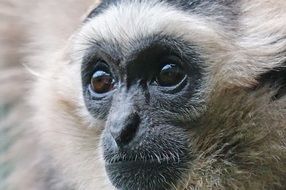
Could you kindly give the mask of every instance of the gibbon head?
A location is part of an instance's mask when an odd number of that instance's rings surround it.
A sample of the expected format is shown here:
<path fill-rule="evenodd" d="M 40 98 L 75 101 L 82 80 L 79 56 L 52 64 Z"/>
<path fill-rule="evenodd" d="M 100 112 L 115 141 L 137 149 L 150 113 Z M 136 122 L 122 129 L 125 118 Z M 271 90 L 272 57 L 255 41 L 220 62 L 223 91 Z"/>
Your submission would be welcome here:
<path fill-rule="evenodd" d="M 55 165 L 61 168 L 67 179 L 80 189 L 118 188 L 123 190 L 220 189 L 260 189 L 264 187 L 274 188 L 283 185 L 285 177 L 285 150 L 285 97 L 280 87 L 285 81 L 285 70 L 280 68 L 285 60 L 285 45 L 283 57 L 282 48 L 286 43 L 281 37 L 266 36 L 271 32 L 262 30 L 275 23 L 272 33 L 279 31 L 279 26 L 284 29 L 285 38 L 285 24 L 276 22 L 264 16 L 259 8 L 270 14 L 274 14 L 271 8 L 265 8 L 263 4 L 256 1 L 209 1 L 205 0 L 187 1 L 160 0 L 122 1 L 113 1 L 105 0 L 91 12 L 71 38 L 62 52 L 47 56 L 43 61 L 49 66 L 43 71 L 36 85 L 34 96 L 37 109 L 36 116 L 39 130 Z"/>

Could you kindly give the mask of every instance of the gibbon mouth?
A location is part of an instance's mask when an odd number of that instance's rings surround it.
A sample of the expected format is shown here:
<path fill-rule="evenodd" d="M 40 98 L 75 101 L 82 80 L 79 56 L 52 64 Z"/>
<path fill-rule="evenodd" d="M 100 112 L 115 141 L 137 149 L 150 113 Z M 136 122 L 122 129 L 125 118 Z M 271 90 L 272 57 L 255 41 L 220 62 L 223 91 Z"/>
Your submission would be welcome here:
<path fill-rule="evenodd" d="M 111 170 L 124 171 L 129 170 L 129 173 L 135 172 L 138 171 L 138 172 L 144 170 L 156 169 L 157 170 L 164 168 L 168 168 L 170 166 L 178 165 L 181 163 L 179 162 L 175 162 L 174 160 L 170 160 L 164 159 L 166 160 L 138 160 L 128 161 L 124 160 L 108 163 L 106 163 L 106 169 L 110 171 Z"/>
<path fill-rule="evenodd" d="M 114 157 L 113 159 L 107 158 L 105 160 L 105 165 L 108 176 L 111 181 L 115 187 L 121 190 L 151 190 L 169 190 L 179 180 L 183 173 L 183 170 L 187 168 L 188 158 L 178 156 L 169 156 L 164 155 L 154 158 L 137 158 L 135 157 L 127 159 L 126 157 L 116 158 Z"/>
<path fill-rule="evenodd" d="M 140 165 L 140 164 L 144 165 L 153 164 L 151 165 L 158 164 L 179 163 L 183 161 L 182 160 L 179 155 L 163 154 L 165 155 L 157 155 L 145 157 L 133 156 L 128 158 L 128 157 L 124 155 L 118 156 L 120 155 L 115 155 L 112 157 L 105 157 L 105 159 L 106 165 L 118 165 L 122 164 L 127 165 Z"/>
<path fill-rule="evenodd" d="M 120 160 L 112 162 L 107 162 L 106 165 L 109 166 L 123 165 L 127 165 L 132 166 L 132 165 L 136 166 L 143 165 L 154 165 L 158 164 L 161 165 L 165 164 L 180 163 L 180 160 L 177 161 L 177 162 L 173 160 L 169 159 L 157 160 L 153 159 L 155 160 L 134 160 L 132 161 Z"/>

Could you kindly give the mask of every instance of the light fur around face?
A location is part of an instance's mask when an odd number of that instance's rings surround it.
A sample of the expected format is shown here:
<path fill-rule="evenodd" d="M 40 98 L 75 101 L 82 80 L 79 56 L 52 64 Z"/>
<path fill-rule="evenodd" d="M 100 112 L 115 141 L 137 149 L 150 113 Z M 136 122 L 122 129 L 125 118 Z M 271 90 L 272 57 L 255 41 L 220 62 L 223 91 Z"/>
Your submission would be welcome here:
<path fill-rule="evenodd" d="M 81 64 L 85 51 L 93 40 L 117 42 L 121 45 L 123 56 L 128 54 L 132 48 L 132 40 L 158 33 L 181 38 L 196 45 L 205 61 L 205 82 L 201 88 L 207 91 L 205 99 L 205 109 L 198 119 L 197 126 L 190 126 L 199 131 L 190 134 L 190 146 L 196 158 L 190 165 L 190 169 L 181 176 L 182 180 L 173 187 L 179 190 L 212 189 L 284 189 L 286 174 L 285 132 L 286 102 L 285 96 L 275 101 L 270 100 L 277 90 L 266 84 L 256 90 L 260 75 L 275 68 L 284 68 L 286 59 L 286 2 L 282 0 L 263 0 L 239 1 L 236 27 L 228 23 L 223 25 L 217 16 L 189 13 L 163 2 L 151 1 L 123 1 L 116 6 L 112 6 L 102 13 L 83 22 L 87 10 L 95 6 L 100 2 L 87 1 L 48 1 L 27 3 L 1 0 L 0 3 L 17 11 L 13 16 L 8 18 L 0 31 L 8 37 L 0 41 L 5 41 L 1 57 L 4 63 L 1 69 L 0 88 L 1 105 L 7 105 L 12 108 L 0 123 L 0 133 L 8 147 L 0 147 L 0 183 L 0 187 L 7 190 L 18 189 L 73 189 L 84 190 L 99 189 L 106 190 L 115 189 L 109 181 L 104 166 L 100 140 L 106 121 L 93 118 L 87 110 L 83 100 L 81 78 Z M 7 34 L 11 29 L 18 38 L 29 41 L 25 46 L 17 45 L 7 50 L 7 45 L 14 37 Z M 15 31 L 7 24 L 12 18 L 24 32 Z M 25 54 L 16 53 L 19 57 L 15 61 L 13 52 L 22 51 L 23 46 Z M 12 136 L 16 138 L 13 146 L 8 142 Z M 24 64 L 33 75 L 28 74 L 22 64 Z M 24 14 L 30 11 L 34 18 Z M 21 82 L 24 78 L 28 82 Z M 7 170 L 7 163 L 11 166 Z M 1 73 L 6 73 L 6 77 Z"/>

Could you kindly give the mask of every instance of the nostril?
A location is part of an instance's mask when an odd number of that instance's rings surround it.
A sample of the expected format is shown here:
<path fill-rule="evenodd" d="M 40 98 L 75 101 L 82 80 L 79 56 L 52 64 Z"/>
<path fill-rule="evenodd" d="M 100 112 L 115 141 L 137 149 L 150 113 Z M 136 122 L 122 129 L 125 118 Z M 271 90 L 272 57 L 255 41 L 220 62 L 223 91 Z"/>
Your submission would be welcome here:
<path fill-rule="evenodd" d="M 130 143 L 135 136 L 137 132 L 138 128 L 140 124 L 140 118 L 138 114 L 136 113 L 132 113 L 122 121 L 120 122 L 121 124 L 114 125 L 110 127 L 110 130 L 111 134 L 119 147 L 121 147 Z"/>

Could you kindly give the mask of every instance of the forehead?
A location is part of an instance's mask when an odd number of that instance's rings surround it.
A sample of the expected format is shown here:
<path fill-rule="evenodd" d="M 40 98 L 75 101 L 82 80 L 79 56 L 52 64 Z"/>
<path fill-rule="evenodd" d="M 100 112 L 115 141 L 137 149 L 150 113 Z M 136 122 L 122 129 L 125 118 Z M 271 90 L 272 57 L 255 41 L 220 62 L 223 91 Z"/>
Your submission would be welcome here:
<path fill-rule="evenodd" d="M 181 40 L 194 45 L 198 45 L 208 47 L 213 49 L 214 45 L 218 49 L 222 48 L 225 49 L 231 44 L 222 40 L 222 32 L 221 28 L 222 24 L 218 21 L 215 21 L 216 17 L 214 15 L 210 18 L 202 14 L 198 13 L 199 6 L 208 6 L 212 9 L 216 9 L 217 5 L 216 1 L 211 1 L 201 0 L 193 1 L 155 0 L 105 0 L 97 8 L 93 10 L 75 37 L 75 52 L 83 53 L 83 50 L 88 49 L 94 44 L 117 44 L 117 46 L 120 50 L 120 53 L 123 57 L 129 53 L 135 47 L 134 42 L 137 44 L 144 39 L 158 39 L 156 38 L 150 38 L 150 36 L 166 36 Z M 77 54 L 77 58 L 82 58 L 83 56 Z M 182 7 L 188 9 L 188 11 L 184 10 Z M 114 47 L 108 49 L 116 50 Z M 227 5 L 222 5 L 218 7 L 226 6 Z M 189 6 L 184 7 L 185 4 Z"/>
<path fill-rule="evenodd" d="M 223 14 L 229 16 L 233 16 L 238 13 L 237 12 L 237 7 L 239 0 L 186 0 L 159 0 L 161 1 L 155 0 L 145 0 L 146 1 L 145 3 L 149 2 L 150 3 L 163 2 L 169 5 L 185 11 L 190 11 L 208 14 L 208 15 L 213 14 L 217 14 L 219 9 L 221 10 L 219 14 Z M 91 18 L 101 13 L 105 10 L 110 6 L 115 6 L 123 2 L 121 1 L 123 0 L 103 0 L 98 7 L 92 10 L 88 16 L 88 18 Z M 124 0 L 125 2 L 130 3 L 138 2 L 138 0 Z M 142 3 L 144 0 L 141 0 Z"/>

